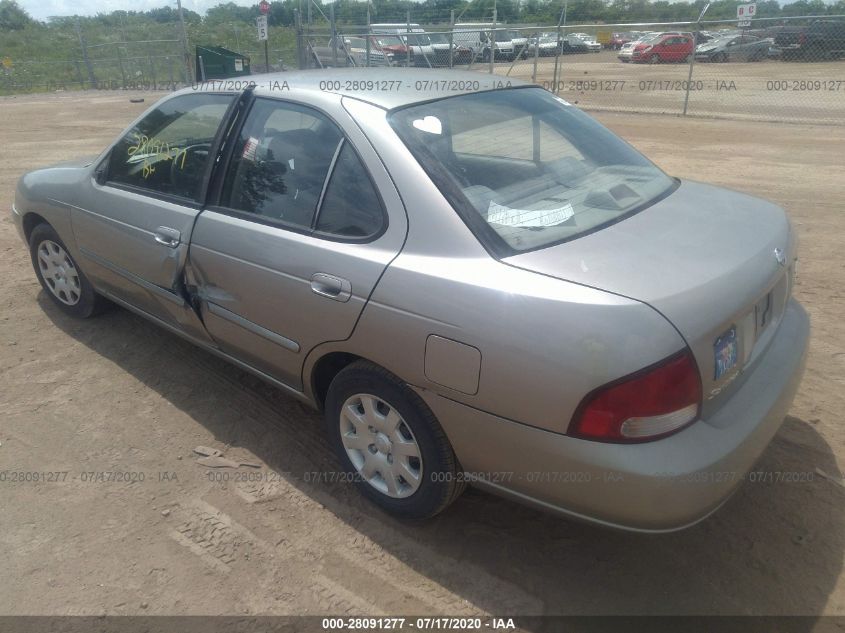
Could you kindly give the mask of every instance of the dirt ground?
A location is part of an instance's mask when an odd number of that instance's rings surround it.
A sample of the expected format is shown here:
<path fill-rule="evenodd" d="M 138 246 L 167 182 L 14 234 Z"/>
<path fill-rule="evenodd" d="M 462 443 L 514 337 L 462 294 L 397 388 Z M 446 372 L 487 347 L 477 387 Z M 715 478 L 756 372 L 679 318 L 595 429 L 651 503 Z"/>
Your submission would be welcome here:
<path fill-rule="evenodd" d="M 845 166 L 845 128 L 603 113 L 597 117 L 674 175 L 711 182 L 773 199 L 787 209 L 802 239 L 798 297 L 812 314 L 813 336 L 806 375 L 790 414 L 756 471 L 810 473 L 811 482 L 748 482 L 715 516 L 684 532 L 651 537 L 614 532 L 556 518 L 471 490 L 442 515 L 422 525 L 398 522 L 373 509 L 345 484 L 314 481 L 311 473 L 335 469 L 317 415 L 250 376 L 119 308 L 88 322 L 63 317 L 39 289 L 25 249 L 7 216 L 0 223 L 0 576 L 0 614 L 610 614 L 845 614 L 845 488 L 841 484 L 845 434 L 845 275 L 842 177 Z M 0 100 L 0 204 L 10 207 L 16 179 L 29 169 L 98 151 L 148 104 L 130 104 L 128 93 L 118 92 L 17 97 Z M 260 462 L 261 470 L 209 471 L 196 463 L 193 446 L 217 447 L 231 457 Z M 89 472 L 128 472 L 130 481 L 100 481 Z M 38 473 L 42 481 L 11 482 L 15 472 Z M 261 475 L 261 481 L 235 481 L 236 475 Z"/>

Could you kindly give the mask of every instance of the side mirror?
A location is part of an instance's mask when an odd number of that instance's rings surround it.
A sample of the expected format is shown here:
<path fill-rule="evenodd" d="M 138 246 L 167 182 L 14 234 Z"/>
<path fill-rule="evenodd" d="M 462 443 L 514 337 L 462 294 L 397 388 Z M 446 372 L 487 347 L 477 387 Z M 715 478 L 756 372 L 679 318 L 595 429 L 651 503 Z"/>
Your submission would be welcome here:
<path fill-rule="evenodd" d="M 94 178 L 97 184 L 101 185 L 105 185 L 107 180 L 108 164 L 108 160 L 104 160 L 96 169 L 94 173 Z"/>

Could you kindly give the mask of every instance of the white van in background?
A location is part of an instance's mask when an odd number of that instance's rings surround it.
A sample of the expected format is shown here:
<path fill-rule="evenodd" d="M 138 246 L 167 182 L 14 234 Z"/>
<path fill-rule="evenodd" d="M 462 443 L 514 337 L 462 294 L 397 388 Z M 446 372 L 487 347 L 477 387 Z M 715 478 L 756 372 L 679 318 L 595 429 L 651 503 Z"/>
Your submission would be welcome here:
<path fill-rule="evenodd" d="M 375 35 L 381 34 L 385 35 L 398 36 L 406 46 L 411 47 L 412 57 L 411 64 L 418 67 L 432 67 L 436 65 L 436 54 L 429 37 L 419 24 L 395 23 L 370 24 L 370 32 Z"/>
<path fill-rule="evenodd" d="M 456 23 L 453 37 L 455 44 L 469 47 L 473 53 L 473 60 L 489 61 L 492 47 L 494 61 L 510 61 L 514 59 L 516 52 L 512 41 L 514 32 L 507 29 L 504 25 L 489 23 L 467 23 Z M 490 36 L 493 32 L 493 42 L 491 47 Z"/>

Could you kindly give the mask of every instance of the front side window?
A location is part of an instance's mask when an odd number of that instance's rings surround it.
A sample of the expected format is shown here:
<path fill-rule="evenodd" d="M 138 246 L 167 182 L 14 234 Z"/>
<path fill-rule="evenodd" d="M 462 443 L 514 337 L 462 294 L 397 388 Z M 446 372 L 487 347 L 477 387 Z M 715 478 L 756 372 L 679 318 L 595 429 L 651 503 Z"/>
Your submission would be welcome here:
<path fill-rule="evenodd" d="M 110 182 L 137 187 L 158 193 L 198 200 L 213 140 L 234 96 L 215 94 L 190 94 L 170 99 L 143 118 L 115 145 L 110 155 L 107 176 Z"/>
<path fill-rule="evenodd" d="M 539 87 L 467 94 L 395 110 L 390 116 L 390 124 L 447 199 L 490 250 L 503 256 L 536 249 L 571 239 L 603 227 L 645 207 L 672 191 L 676 183 L 639 153 L 588 116 Z"/>
<path fill-rule="evenodd" d="M 221 193 L 221 206 L 302 230 L 352 239 L 367 238 L 379 233 L 384 223 L 383 207 L 367 172 L 354 149 L 334 123 L 316 110 L 295 104 L 268 99 L 256 99 L 236 141 Z"/>

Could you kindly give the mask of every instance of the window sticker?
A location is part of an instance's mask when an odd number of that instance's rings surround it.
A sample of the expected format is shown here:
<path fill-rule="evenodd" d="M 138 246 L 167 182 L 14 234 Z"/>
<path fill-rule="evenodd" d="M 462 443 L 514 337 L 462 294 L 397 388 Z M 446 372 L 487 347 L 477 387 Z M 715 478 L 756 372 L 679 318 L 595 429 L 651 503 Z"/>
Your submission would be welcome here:
<path fill-rule="evenodd" d="M 423 118 L 414 120 L 412 124 L 415 128 L 425 132 L 437 135 L 442 134 L 442 124 L 439 118 L 432 116 L 426 116 Z"/>
<path fill-rule="evenodd" d="M 487 222 L 507 226 L 528 228 L 552 226 L 566 222 L 574 216 L 574 211 L 571 204 L 567 203 L 562 207 L 551 209 L 527 210 L 515 209 L 490 201 L 487 214 Z"/>
<path fill-rule="evenodd" d="M 251 162 L 256 162 L 256 156 L 259 140 L 254 137 L 250 137 L 244 146 L 242 154 L 242 158 Z"/>

